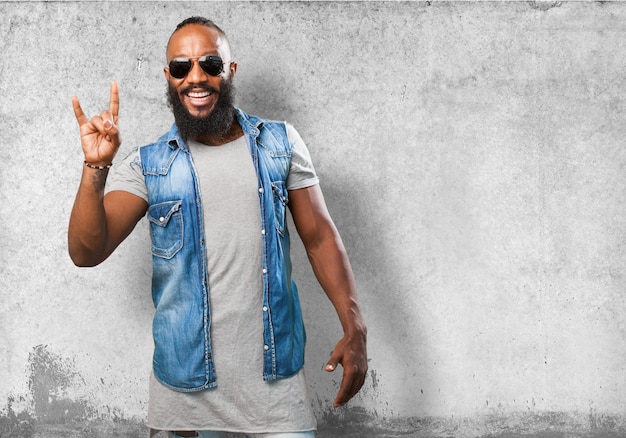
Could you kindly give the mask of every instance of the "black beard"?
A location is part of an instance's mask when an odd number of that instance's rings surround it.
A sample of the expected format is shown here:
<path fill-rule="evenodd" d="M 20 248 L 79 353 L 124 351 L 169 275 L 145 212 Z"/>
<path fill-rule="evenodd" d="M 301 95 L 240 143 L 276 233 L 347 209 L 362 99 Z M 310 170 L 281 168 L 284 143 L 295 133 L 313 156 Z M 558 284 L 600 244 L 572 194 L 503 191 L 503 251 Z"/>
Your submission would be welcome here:
<path fill-rule="evenodd" d="M 190 139 L 198 139 L 206 136 L 213 137 L 226 135 L 230 130 L 235 119 L 234 96 L 234 89 L 231 79 L 222 79 L 221 84 L 221 88 L 216 105 L 212 112 L 207 117 L 197 117 L 190 114 L 183 104 L 177 91 L 172 85 L 168 83 L 168 103 L 174 115 L 175 121 L 181 135 L 186 141 Z M 202 88 L 214 93 L 218 93 L 217 90 L 207 85 L 199 85 L 192 88 Z"/>

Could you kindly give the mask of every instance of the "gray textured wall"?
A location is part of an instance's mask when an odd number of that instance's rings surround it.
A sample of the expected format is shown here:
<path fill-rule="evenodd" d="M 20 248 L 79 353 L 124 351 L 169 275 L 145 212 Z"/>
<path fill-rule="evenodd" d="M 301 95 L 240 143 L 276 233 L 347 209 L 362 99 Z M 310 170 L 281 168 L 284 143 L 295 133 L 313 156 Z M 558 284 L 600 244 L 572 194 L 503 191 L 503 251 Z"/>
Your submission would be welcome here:
<path fill-rule="evenodd" d="M 350 253 L 369 330 L 370 375 L 361 394 L 347 407 L 334 412 L 330 406 L 339 379 L 320 370 L 338 336 L 339 325 L 309 269 L 298 241 L 294 253 L 309 335 L 306 370 L 322 436 L 478 436 L 551 432 L 551 436 L 616 435 L 626 432 L 625 176 L 626 159 L 624 115 L 626 3 L 436 2 L 423 3 L 299 2 L 152 3 L 0 2 L 0 215 L 3 225 L 0 229 L 0 437 L 142 436 L 151 350 L 150 258 L 147 225 L 143 221 L 112 258 L 96 269 L 75 269 L 66 253 L 66 225 L 83 163 L 70 97 L 76 93 L 90 115 L 107 104 L 109 81 L 120 81 L 123 152 L 153 140 L 171 124 L 162 74 L 165 44 L 174 25 L 197 13 L 215 19 L 229 35 L 238 63 L 238 104 L 253 114 L 292 121 L 310 147 L 330 209 Z"/>

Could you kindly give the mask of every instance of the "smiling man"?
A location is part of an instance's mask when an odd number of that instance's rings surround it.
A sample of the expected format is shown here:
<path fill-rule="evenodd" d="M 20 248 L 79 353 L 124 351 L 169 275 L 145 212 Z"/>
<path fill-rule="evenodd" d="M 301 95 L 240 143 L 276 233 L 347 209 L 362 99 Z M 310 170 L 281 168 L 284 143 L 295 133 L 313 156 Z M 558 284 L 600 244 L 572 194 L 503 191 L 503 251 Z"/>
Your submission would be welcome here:
<path fill-rule="evenodd" d="M 303 374 L 305 335 L 297 288 L 292 279 L 286 214 L 289 209 L 316 276 L 336 310 L 344 332 L 324 367 L 331 373 L 341 363 L 344 375 L 333 406 L 344 405 L 361 389 L 367 372 L 366 329 L 358 304 L 354 280 L 345 249 L 325 205 L 317 177 L 306 146 L 293 126 L 248 115 L 233 105 L 233 79 L 237 70 L 225 33 L 210 20 L 194 16 L 180 23 L 168 41 L 165 74 L 168 85 L 168 100 L 176 121 L 172 129 L 154 143 L 138 148 L 108 175 L 121 141 L 118 126 L 119 96 L 117 83 L 112 83 L 109 109 L 88 120 L 77 98 L 72 99 L 85 159 L 81 181 L 70 218 L 68 237 L 69 254 L 77 266 L 94 266 L 104 261 L 131 232 L 144 215 L 150 223 L 153 267 L 152 295 L 155 306 L 153 327 L 154 351 L 147 422 L 153 435 L 160 431 L 173 436 L 223 437 L 227 433 L 261 437 L 302 438 L 314 436 L 315 424 Z"/>

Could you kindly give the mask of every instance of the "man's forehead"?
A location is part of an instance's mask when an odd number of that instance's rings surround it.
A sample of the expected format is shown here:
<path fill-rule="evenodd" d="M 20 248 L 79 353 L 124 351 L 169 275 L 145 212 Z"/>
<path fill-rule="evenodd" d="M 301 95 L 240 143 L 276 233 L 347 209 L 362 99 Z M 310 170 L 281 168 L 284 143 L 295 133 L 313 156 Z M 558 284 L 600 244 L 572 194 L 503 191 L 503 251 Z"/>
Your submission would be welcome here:
<path fill-rule="evenodd" d="M 189 24 L 174 32 L 170 38 L 167 47 L 167 57 L 188 54 L 187 52 L 221 52 L 228 49 L 227 41 L 219 31 L 211 27 L 200 24 Z"/>

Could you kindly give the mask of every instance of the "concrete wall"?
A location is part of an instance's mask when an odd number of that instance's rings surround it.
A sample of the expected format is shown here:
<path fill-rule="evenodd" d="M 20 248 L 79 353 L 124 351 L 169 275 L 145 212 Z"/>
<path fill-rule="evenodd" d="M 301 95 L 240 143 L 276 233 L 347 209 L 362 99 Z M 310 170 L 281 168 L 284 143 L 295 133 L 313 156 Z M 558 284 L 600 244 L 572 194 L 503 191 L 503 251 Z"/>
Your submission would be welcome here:
<path fill-rule="evenodd" d="M 292 121 L 310 147 L 330 209 L 351 257 L 369 330 L 370 373 L 362 393 L 345 409 L 330 408 L 339 378 L 320 370 L 339 335 L 339 326 L 296 241 L 294 255 L 309 334 L 307 372 L 321 436 L 501 436 L 548 433 L 552 436 L 604 436 L 626 434 L 625 182 L 626 4 L 599 2 L 403 2 L 182 3 L 0 2 L 0 218 L 0 294 L 0 437 L 143 437 L 151 350 L 150 255 L 145 221 L 108 261 L 94 269 L 75 269 L 66 253 L 66 225 L 83 163 L 71 96 L 78 95 L 91 116 L 107 105 L 109 81 L 118 79 L 121 91 L 122 156 L 134 146 L 151 141 L 171 125 L 162 72 L 165 44 L 176 23 L 195 13 L 211 17 L 229 33 L 238 65 L 238 104 L 253 114 Z"/>

